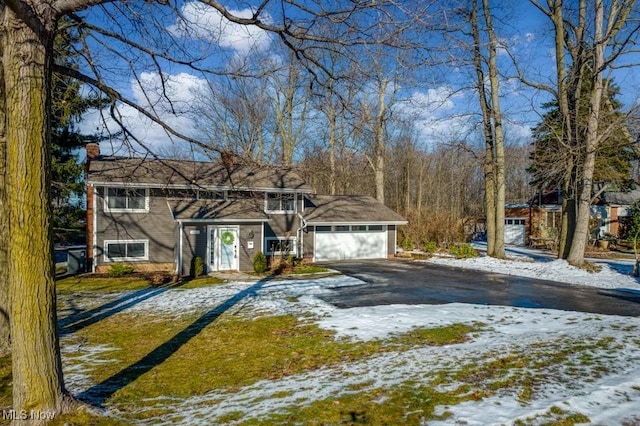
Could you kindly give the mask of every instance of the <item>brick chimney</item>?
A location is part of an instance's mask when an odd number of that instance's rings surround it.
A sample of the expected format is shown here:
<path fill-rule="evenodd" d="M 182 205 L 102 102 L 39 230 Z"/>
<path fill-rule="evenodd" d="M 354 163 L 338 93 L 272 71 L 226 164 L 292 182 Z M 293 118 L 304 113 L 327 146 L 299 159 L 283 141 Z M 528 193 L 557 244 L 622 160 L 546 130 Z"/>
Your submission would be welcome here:
<path fill-rule="evenodd" d="M 86 188 L 87 192 L 86 197 L 86 238 L 87 244 L 86 267 L 88 271 L 95 271 L 94 258 L 94 246 L 95 242 L 93 237 L 94 229 L 94 215 L 95 213 L 93 207 L 95 194 L 94 193 L 94 187 L 88 184 Z M 86 172 L 88 176 L 91 161 L 100 157 L 100 146 L 96 143 L 89 143 L 85 145 L 86 153 Z"/>
<path fill-rule="evenodd" d="M 87 160 L 88 161 L 97 159 L 100 155 L 100 148 L 98 144 L 96 143 L 89 143 L 85 145 Z"/>

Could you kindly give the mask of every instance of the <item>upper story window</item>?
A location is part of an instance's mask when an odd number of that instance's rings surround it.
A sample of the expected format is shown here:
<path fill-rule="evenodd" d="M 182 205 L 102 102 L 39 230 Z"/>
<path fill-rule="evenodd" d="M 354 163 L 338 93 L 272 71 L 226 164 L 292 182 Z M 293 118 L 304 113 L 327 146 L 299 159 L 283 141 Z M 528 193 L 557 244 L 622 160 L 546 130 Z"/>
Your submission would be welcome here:
<path fill-rule="evenodd" d="M 272 213 L 291 213 L 295 212 L 295 194 L 281 193 L 266 193 L 266 206 L 265 211 Z"/>
<path fill-rule="evenodd" d="M 148 212 L 149 208 L 149 190 L 145 188 L 106 188 L 105 199 L 105 211 L 110 212 Z"/>
<path fill-rule="evenodd" d="M 166 190 L 166 194 L 167 198 L 172 199 L 183 199 L 190 200 L 196 198 L 196 191 L 191 189 L 175 188 L 170 188 Z"/>
<path fill-rule="evenodd" d="M 198 193 L 198 199 L 205 200 L 224 200 L 225 196 L 224 191 L 199 190 Z"/>
<path fill-rule="evenodd" d="M 170 188 L 165 190 L 166 197 L 169 199 L 186 200 L 225 200 L 225 195 L 224 191 L 218 191 L 198 189 L 182 188 Z"/>

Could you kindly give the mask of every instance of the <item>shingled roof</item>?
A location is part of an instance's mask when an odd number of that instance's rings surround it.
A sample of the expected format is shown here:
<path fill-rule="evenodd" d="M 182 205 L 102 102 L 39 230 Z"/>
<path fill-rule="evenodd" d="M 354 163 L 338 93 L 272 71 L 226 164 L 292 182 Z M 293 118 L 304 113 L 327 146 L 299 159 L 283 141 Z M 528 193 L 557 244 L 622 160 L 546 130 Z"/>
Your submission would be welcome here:
<path fill-rule="evenodd" d="M 260 191 L 273 189 L 310 193 L 314 190 L 291 168 L 279 167 L 266 167 L 238 164 L 232 165 L 230 174 L 221 163 L 177 160 L 130 158 L 110 157 L 99 157 L 89 162 L 87 181 L 91 183 L 125 183 L 164 187 L 177 186 L 196 186 L 206 188 L 217 188 Z"/>
<path fill-rule="evenodd" d="M 406 224 L 407 222 L 404 218 L 372 197 L 364 196 L 355 196 L 351 195 L 347 196 L 314 195 L 306 197 L 303 216 L 306 221 L 311 224 L 334 223 L 373 223 Z"/>
<path fill-rule="evenodd" d="M 638 185 L 634 185 L 634 188 L 628 191 L 619 191 L 611 190 L 603 192 L 600 197 L 600 201 L 602 204 L 630 206 L 636 201 L 640 199 L 640 189 Z"/>

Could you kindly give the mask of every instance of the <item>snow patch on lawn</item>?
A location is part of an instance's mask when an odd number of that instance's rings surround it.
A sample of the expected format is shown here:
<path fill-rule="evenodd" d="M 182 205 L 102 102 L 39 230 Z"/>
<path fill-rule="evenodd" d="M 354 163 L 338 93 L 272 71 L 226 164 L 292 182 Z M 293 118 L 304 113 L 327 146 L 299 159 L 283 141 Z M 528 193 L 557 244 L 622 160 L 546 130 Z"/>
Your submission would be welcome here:
<path fill-rule="evenodd" d="M 380 324 L 387 323 L 396 332 L 418 325 L 426 327 L 464 322 L 482 322 L 490 324 L 491 329 L 479 333 L 466 343 L 436 347 L 423 347 L 403 352 L 384 353 L 359 361 L 321 369 L 276 380 L 263 380 L 230 393 L 217 391 L 181 400 L 161 398 L 141 409 L 139 413 L 167 410 L 169 415 L 152 419 L 154 424 L 207 425 L 230 413 L 240 413 L 243 420 L 263 417 L 327 399 L 337 399 L 358 389 L 363 394 L 376 389 L 387 389 L 401 385 L 408 380 L 429 387 L 436 379 L 438 370 L 457 371 L 467 365 L 476 365 L 509 354 L 529 355 L 532 348 L 553 353 L 554 348 L 570 348 L 572 344 L 586 344 L 607 337 L 614 340 L 615 352 L 597 348 L 592 354 L 610 372 L 599 379 L 595 373 L 577 377 L 566 364 L 546 366 L 548 371 L 532 371 L 531 374 L 549 375 L 554 379 L 537 388 L 532 401 L 524 403 L 517 399 L 517 389 L 508 389 L 478 401 L 438 408 L 439 412 L 450 412 L 451 416 L 445 422 L 432 424 L 463 424 L 478 425 L 507 423 L 543 414 L 555 405 L 581 413 L 604 424 L 616 423 L 623 419 L 632 419 L 640 402 L 640 378 L 638 344 L 631 341 L 636 332 L 626 328 L 630 325 L 640 326 L 639 319 L 566 312 L 500 307 L 481 307 L 454 303 L 445 308 L 429 305 L 407 307 L 398 305 L 374 308 L 357 308 L 335 311 L 320 321 L 320 325 L 336 330 L 339 334 L 364 338 L 381 337 L 384 333 L 375 330 Z M 384 315 L 380 321 L 372 321 L 375 313 Z M 541 343 L 549 343 L 549 349 L 537 349 Z M 448 388 L 454 389 L 463 383 L 451 383 Z"/>
<path fill-rule="evenodd" d="M 266 280 L 255 282 L 243 282 L 224 284 L 191 289 L 176 289 L 158 294 L 128 308 L 128 312 L 144 313 L 163 316 L 207 311 L 218 308 L 224 304 L 228 305 L 228 312 L 262 312 L 270 314 L 289 314 L 300 315 L 310 312 L 321 315 L 334 308 L 317 297 L 339 288 L 366 284 L 358 279 L 344 276 L 298 280 Z"/>
<path fill-rule="evenodd" d="M 337 398 L 356 391 L 365 394 L 376 389 L 389 389 L 410 381 L 425 386 L 434 386 L 438 372 L 462 370 L 465 366 L 476 365 L 510 354 L 543 358 L 564 350 L 568 353 L 569 361 L 549 364 L 539 369 L 512 373 L 544 376 L 541 385 L 535 387 L 530 400 L 520 401 L 517 388 L 502 389 L 479 400 L 436 409 L 438 413 L 451 413 L 446 421 L 428 424 L 511 424 L 519 419 L 528 424 L 540 424 L 553 407 L 586 415 L 592 423 L 605 424 L 639 423 L 637 408 L 640 404 L 640 357 L 640 318 L 601 315 L 553 310 L 460 304 L 434 305 L 394 305 L 339 309 L 319 299 L 339 287 L 365 285 L 361 280 L 340 276 L 319 279 L 287 280 L 266 280 L 255 283 L 232 283 L 193 289 L 172 289 L 132 300 L 121 294 L 124 303 L 117 312 L 163 316 L 202 313 L 215 309 L 225 312 L 239 312 L 251 316 L 291 314 L 336 333 L 336 337 L 360 340 L 383 339 L 421 327 L 430 328 L 458 323 L 485 324 L 484 329 L 464 343 L 435 347 L 425 346 L 402 352 L 386 352 L 355 362 L 348 362 L 274 380 L 263 380 L 230 392 L 219 390 L 183 399 L 168 396 L 146 401 L 136 412 L 145 414 L 143 424 L 209 425 L 232 413 L 240 413 L 241 419 L 259 418 L 295 409 L 319 400 Z M 623 262 L 603 262 L 603 271 L 593 274 L 569 266 L 566 262 L 540 258 L 525 253 L 518 255 L 539 261 L 504 261 L 483 257 L 469 260 L 433 259 L 429 262 L 502 273 L 608 288 L 625 288 L 635 291 L 640 288 L 636 280 L 621 272 L 628 266 Z M 63 337 L 64 368 L 68 387 L 77 394 L 92 386 L 88 369 L 109 362 L 111 348 L 107 346 L 88 347 L 75 340 L 75 334 Z M 586 344 L 594 345 L 587 353 L 594 364 L 582 363 L 580 350 L 573 356 L 573 347 Z M 469 385 L 478 388 L 480 395 L 487 383 L 475 381 Z M 439 390 L 455 389 L 463 383 L 449 383 Z M 609 339 L 611 343 L 601 346 L 595 345 L 603 339 Z M 153 411 L 165 414 L 153 418 Z"/>

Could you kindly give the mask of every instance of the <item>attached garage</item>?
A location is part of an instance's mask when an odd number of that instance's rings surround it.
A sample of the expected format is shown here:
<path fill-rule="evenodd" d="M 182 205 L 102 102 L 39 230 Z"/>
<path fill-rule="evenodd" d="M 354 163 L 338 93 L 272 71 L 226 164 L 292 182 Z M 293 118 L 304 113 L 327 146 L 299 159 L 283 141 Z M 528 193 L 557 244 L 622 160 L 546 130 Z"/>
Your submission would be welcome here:
<path fill-rule="evenodd" d="M 397 234 L 397 225 L 407 224 L 406 220 L 390 209 L 371 197 L 357 196 L 321 196 L 316 195 L 306 197 L 302 214 L 305 226 L 300 235 L 304 257 L 313 261 L 326 261 L 364 259 L 385 259 L 395 254 Z"/>
<path fill-rule="evenodd" d="M 315 261 L 322 261 L 356 259 L 382 259 L 387 258 L 387 227 L 382 225 L 356 225 L 315 226 L 315 245 L 314 249 L 315 257 Z"/>

